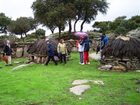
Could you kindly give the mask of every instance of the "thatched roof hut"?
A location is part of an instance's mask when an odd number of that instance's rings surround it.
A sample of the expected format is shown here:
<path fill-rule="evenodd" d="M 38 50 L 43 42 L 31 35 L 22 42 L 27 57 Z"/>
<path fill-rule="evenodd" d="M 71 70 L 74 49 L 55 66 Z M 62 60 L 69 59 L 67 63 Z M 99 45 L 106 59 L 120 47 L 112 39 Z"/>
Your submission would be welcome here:
<path fill-rule="evenodd" d="M 34 43 L 29 46 L 27 52 L 30 54 L 34 54 L 40 56 L 46 56 L 47 54 L 47 41 L 46 41 L 43 39 L 39 40 L 38 40 L 34 42 Z M 57 42 L 53 40 L 48 40 L 49 42 L 53 44 L 53 46 L 55 49 L 56 51 L 57 47 Z"/>
<path fill-rule="evenodd" d="M 0 40 L 0 48 L 4 48 L 5 44 L 6 44 L 6 40 Z M 11 47 L 14 48 L 18 45 L 13 41 L 10 41 Z"/>
<path fill-rule="evenodd" d="M 47 56 L 47 41 L 46 41 L 43 39 L 39 40 L 38 40 L 34 42 L 34 43 L 29 46 L 27 52 L 30 54 L 34 54 L 38 56 Z M 53 39 L 52 39 L 47 40 L 51 43 L 52 43 L 53 46 L 56 51 L 57 54 L 57 49 L 58 41 Z M 68 41 L 66 41 L 67 49 L 68 49 L 68 53 L 70 53 L 72 48 L 72 46 L 70 42 Z"/>
<path fill-rule="evenodd" d="M 112 39 L 109 43 L 102 51 L 102 55 L 105 55 L 107 58 L 107 56 L 111 56 L 119 58 L 123 59 L 121 58 L 127 57 L 131 59 L 131 58 L 138 57 L 136 58 L 140 59 L 140 40 L 135 38 L 129 37 L 119 36 L 119 37 Z"/>
<path fill-rule="evenodd" d="M 135 38 L 130 37 L 126 37 L 120 36 L 119 37 L 111 39 L 109 43 L 102 51 L 101 55 L 104 59 L 101 60 L 101 64 L 110 65 L 112 65 L 112 70 L 116 68 L 121 70 L 121 67 L 126 68 L 123 70 L 136 70 L 140 69 L 140 40 Z"/>

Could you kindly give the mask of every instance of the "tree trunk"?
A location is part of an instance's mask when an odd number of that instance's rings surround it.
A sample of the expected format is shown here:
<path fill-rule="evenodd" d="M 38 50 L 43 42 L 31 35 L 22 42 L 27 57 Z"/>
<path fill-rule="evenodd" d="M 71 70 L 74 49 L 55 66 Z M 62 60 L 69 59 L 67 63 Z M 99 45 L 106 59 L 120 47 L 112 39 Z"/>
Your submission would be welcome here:
<path fill-rule="evenodd" d="M 21 38 L 23 42 L 22 53 L 21 57 L 25 56 L 24 55 L 24 41 L 23 34 L 21 34 Z"/>
<path fill-rule="evenodd" d="M 76 32 L 76 25 L 79 20 L 79 18 L 77 19 L 76 20 L 74 24 L 74 32 Z"/>
<path fill-rule="evenodd" d="M 27 34 L 25 32 L 25 37 L 27 37 Z"/>
<path fill-rule="evenodd" d="M 80 31 L 83 31 L 83 26 L 86 21 L 86 19 L 84 19 L 81 25 L 81 27 Z"/>
<path fill-rule="evenodd" d="M 21 38 L 23 41 L 23 37 L 21 33 Z"/>
<path fill-rule="evenodd" d="M 52 34 L 54 33 L 54 29 L 50 29 Z"/>
<path fill-rule="evenodd" d="M 61 36 L 61 26 L 57 28 L 59 28 L 59 40 Z"/>
<path fill-rule="evenodd" d="M 68 24 L 69 22 L 69 30 L 68 34 L 71 35 L 72 27 L 71 23 L 71 19 L 70 18 Z"/>

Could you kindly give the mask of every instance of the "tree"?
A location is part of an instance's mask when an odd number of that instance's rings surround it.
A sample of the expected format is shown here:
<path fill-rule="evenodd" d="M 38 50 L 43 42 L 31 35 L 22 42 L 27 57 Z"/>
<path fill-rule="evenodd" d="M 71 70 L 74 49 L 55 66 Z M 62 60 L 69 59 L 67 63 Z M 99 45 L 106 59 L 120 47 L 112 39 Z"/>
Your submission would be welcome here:
<path fill-rule="evenodd" d="M 131 22 L 136 24 L 138 28 L 139 26 L 140 28 L 140 16 L 134 16 L 130 19 L 129 20 L 131 24 Z"/>
<path fill-rule="evenodd" d="M 3 33 L 7 33 L 7 26 L 10 24 L 11 20 L 9 17 L 5 16 L 5 14 L 4 13 L 0 13 L 0 32 Z"/>
<path fill-rule="evenodd" d="M 21 39 L 23 39 L 23 35 L 27 36 L 26 35 L 26 33 L 33 29 L 34 29 L 34 25 L 32 24 L 35 24 L 31 22 L 34 21 L 29 17 L 30 18 L 24 17 L 19 17 L 21 18 L 17 18 L 16 21 L 12 21 L 10 25 L 9 23 L 8 30 L 12 33 L 13 33 L 17 35 L 21 35 Z"/>
<path fill-rule="evenodd" d="M 80 31 L 84 30 L 83 29 L 83 26 L 85 22 L 88 23 L 89 23 L 93 20 L 95 20 L 95 18 L 98 14 L 98 12 L 100 12 L 104 14 L 107 12 L 108 4 L 105 0 L 78 0 L 76 1 L 77 13 L 77 19 L 76 21 L 80 20 L 79 19 L 84 21 L 81 23 L 81 27 Z"/>
<path fill-rule="evenodd" d="M 102 22 L 96 22 L 93 24 L 93 28 L 100 28 L 100 32 L 105 32 L 110 31 L 108 32 L 113 32 L 119 35 L 122 34 L 120 35 L 125 35 L 130 31 L 134 29 L 135 29 L 140 26 L 140 16 L 133 16 L 132 18 L 128 19 L 126 19 L 126 16 L 119 16 L 121 17 L 117 17 L 114 21 L 110 22 L 106 21 Z"/>
<path fill-rule="evenodd" d="M 43 29 L 37 29 L 35 33 L 36 37 L 37 38 L 41 37 L 45 37 L 45 30 Z"/>
<path fill-rule="evenodd" d="M 112 22 L 108 21 L 105 21 L 101 22 L 96 22 L 91 26 L 94 28 L 99 28 L 99 32 L 106 33 L 109 29 L 110 31 L 110 23 Z"/>
<path fill-rule="evenodd" d="M 75 23 L 74 24 L 74 29 L 76 32 L 75 26 L 76 28 L 76 22 L 77 24 L 78 20 L 83 20 L 82 24 L 81 25 L 81 31 L 83 30 L 83 26 L 85 22 L 88 23 L 90 23 L 92 19 L 93 21 L 98 13 L 98 12 L 105 13 L 106 13 L 108 7 L 108 3 L 104 0 L 35 0 L 37 1 L 33 2 L 32 6 L 35 18 L 42 24 L 50 28 L 53 34 L 53 32 L 55 27 L 58 27 L 59 31 L 59 38 L 61 35 L 61 31 L 66 28 L 65 27 L 68 23 L 69 27 L 69 34 L 71 34 L 72 27 L 71 25 L 71 21 L 75 19 L 76 19 Z"/>
<path fill-rule="evenodd" d="M 64 30 L 66 24 L 66 20 L 67 20 L 65 12 L 66 10 L 64 6 L 64 3 L 60 0 L 36 0 L 33 4 L 32 6 L 34 13 L 36 19 L 41 23 L 46 26 L 50 28 L 53 33 L 53 29 L 56 27 L 58 27 L 59 31 L 59 38 L 61 35 L 61 31 Z"/>

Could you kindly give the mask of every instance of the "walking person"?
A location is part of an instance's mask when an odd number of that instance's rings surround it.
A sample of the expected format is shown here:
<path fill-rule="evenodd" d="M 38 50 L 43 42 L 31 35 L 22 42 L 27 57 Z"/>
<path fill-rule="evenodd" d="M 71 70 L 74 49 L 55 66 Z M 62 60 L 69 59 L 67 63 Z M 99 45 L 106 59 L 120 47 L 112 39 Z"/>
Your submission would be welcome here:
<path fill-rule="evenodd" d="M 57 61 L 54 59 L 55 53 L 55 51 L 53 46 L 48 40 L 47 45 L 47 50 L 48 58 L 45 65 L 49 65 L 48 64 L 50 61 L 51 59 L 55 64 L 56 65 L 57 65 Z"/>
<path fill-rule="evenodd" d="M 12 64 L 12 58 L 11 57 L 13 52 L 11 47 L 9 39 L 8 41 L 7 39 L 6 44 L 3 50 L 4 54 L 4 56 L 8 57 L 7 58 L 7 62 L 8 61 L 6 64 L 6 66 L 11 66 Z"/>
<path fill-rule="evenodd" d="M 61 39 L 60 42 L 57 47 L 57 51 L 59 55 L 60 59 L 60 62 L 66 64 L 67 60 L 66 62 L 67 49 L 66 45 L 63 39 Z"/>

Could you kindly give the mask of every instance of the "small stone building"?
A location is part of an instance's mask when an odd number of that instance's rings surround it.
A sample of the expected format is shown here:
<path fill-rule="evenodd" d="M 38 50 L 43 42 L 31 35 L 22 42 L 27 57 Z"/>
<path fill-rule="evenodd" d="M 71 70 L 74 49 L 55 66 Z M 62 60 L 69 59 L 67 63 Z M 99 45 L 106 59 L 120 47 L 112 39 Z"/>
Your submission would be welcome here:
<path fill-rule="evenodd" d="M 135 70 L 140 69 L 140 40 L 136 38 L 130 37 L 119 36 L 119 37 L 111 39 L 109 43 L 102 51 L 101 55 L 103 59 L 102 58 L 101 64 L 106 65 L 110 64 L 111 66 L 112 64 L 112 70 L 113 68 L 113 67 L 117 66 L 121 66 L 122 68 L 122 66 L 126 68 L 126 70 Z"/>

